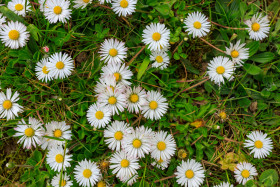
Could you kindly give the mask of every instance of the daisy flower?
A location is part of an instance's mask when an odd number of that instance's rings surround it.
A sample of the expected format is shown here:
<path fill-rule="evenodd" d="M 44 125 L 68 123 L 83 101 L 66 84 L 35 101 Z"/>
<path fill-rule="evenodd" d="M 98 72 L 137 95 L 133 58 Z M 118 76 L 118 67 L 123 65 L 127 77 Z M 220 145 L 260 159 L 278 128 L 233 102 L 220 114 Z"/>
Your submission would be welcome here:
<path fill-rule="evenodd" d="M 239 184 L 241 184 L 245 185 L 247 181 L 253 179 L 255 175 L 256 177 L 257 175 L 257 171 L 255 167 L 251 164 L 246 162 L 241 163 L 237 164 L 234 171 L 235 175 L 234 174 L 235 178 Z"/>
<path fill-rule="evenodd" d="M 267 134 L 264 133 L 260 131 L 254 131 L 247 136 L 248 140 L 245 140 L 246 143 L 244 143 L 245 147 L 249 148 L 251 150 L 250 154 L 254 153 L 254 158 L 264 158 L 268 156 L 272 150 L 273 148 L 273 143 L 270 137 L 267 137 Z"/>
<path fill-rule="evenodd" d="M 112 8 L 115 13 L 119 16 L 125 16 L 130 15 L 134 12 L 135 12 L 137 1 L 138 0 L 113 0 L 112 4 Z"/>
<path fill-rule="evenodd" d="M 101 4 L 102 4 L 106 3 L 104 2 L 111 3 L 112 0 L 99 0 L 100 5 Z"/>
<path fill-rule="evenodd" d="M 50 23 L 55 23 L 59 22 L 66 23 L 71 17 L 71 11 L 73 11 L 69 8 L 70 4 L 70 1 L 68 0 L 48 0 L 45 5 L 44 14 L 46 18 L 47 19 L 48 19 Z"/>
<path fill-rule="evenodd" d="M 64 150 L 64 148 L 60 147 L 56 148 L 51 148 L 48 153 L 47 156 L 46 160 L 48 165 L 50 166 L 52 170 L 60 172 L 62 169 L 65 170 L 66 170 L 66 168 L 71 166 L 71 164 L 69 163 L 72 159 L 71 160 L 72 155 L 68 155 L 68 149 Z"/>
<path fill-rule="evenodd" d="M 138 114 L 142 109 L 142 105 L 147 104 L 146 96 L 147 98 L 146 91 L 139 86 L 137 87 L 132 87 L 134 88 L 128 87 L 125 94 L 126 96 L 127 104 L 128 102 L 127 108 L 130 113 L 134 113 L 134 112 Z"/>
<path fill-rule="evenodd" d="M 36 149 L 36 145 L 40 145 L 41 143 L 41 138 L 44 134 L 44 129 L 42 128 L 42 124 L 37 120 L 34 118 L 29 117 L 29 120 L 27 124 L 24 119 L 23 119 L 17 123 L 20 124 L 15 128 L 14 128 L 17 133 L 13 136 L 16 137 L 21 137 L 18 141 L 17 143 L 23 143 L 23 148 L 31 149 L 31 148 L 33 145 Z"/>
<path fill-rule="evenodd" d="M 4 92 L 0 92 L 0 112 L 1 116 L 0 117 L 1 119 L 6 118 L 8 119 L 6 120 L 15 119 L 15 116 L 18 117 L 18 113 L 24 112 L 22 111 L 23 107 L 17 103 L 16 103 L 19 99 L 19 93 L 16 91 L 12 97 L 12 93 L 11 88 L 8 88 L 6 91 L 6 96 Z"/>
<path fill-rule="evenodd" d="M 104 60 L 106 64 L 107 63 L 114 63 L 114 64 L 123 62 L 127 56 L 127 48 L 125 47 L 125 43 L 116 39 L 105 39 L 105 40 L 101 45 L 100 51 L 99 51 L 101 58 L 101 60 Z"/>
<path fill-rule="evenodd" d="M 84 9 L 88 4 L 92 3 L 92 0 L 76 0 L 74 1 L 75 5 L 72 7 L 76 8 L 80 8 Z"/>
<path fill-rule="evenodd" d="M 183 185 L 181 186 L 190 187 L 196 187 L 202 185 L 205 177 L 205 171 L 202 166 L 201 163 L 197 162 L 193 159 L 190 160 L 187 160 L 187 162 L 183 161 L 181 162 L 183 163 L 178 166 L 177 167 L 177 172 L 175 172 L 176 177 L 177 179 L 177 183 Z"/>
<path fill-rule="evenodd" d="M 123 92 L 125 88 L 123 84 L 117 82 L 114 75 L 104 75 L 104 76 L 100 78 L 95 87 L 94 90 L 97 94 L 97 96 L 107 91 L 112 90 L 112 91 L 117 90 L 121 92 L 121 93 Z"/>
<path fill-rule="evenodd" d="M 235 187 L 227 182 L 222 182 L 221 184 L 213 186 L 214 187 Z"/>
<path fill-rule="evenodd" d="M 23 0 L 12 0 L 8 3 L 7 7 L 11 10 L 18 15 L 20 15 L 24 17 L 26 16 L 26 12 L 27 12 L 31 11 L 31 7 L 29 3 L 29 1 Z M 27 5 L 26 3 L 27 1 Z"/>
<path fill-rule="evenodd" d="M 75 178 L 79 185 L 84 186 L 94 186 L 98 181 L 101 176 L 100 170 L 96 164 L 95 162 L 87 161 L 85 158 L 85 160 L 78 163 L 74 170 Z"/>
<path fill-rule="evenodd" d="M 111 120 L 111 111 L 106 107 L 100 107 L 100 106 L 96 104 L 92 104 L 89 108 L 87 112 L 87 119 L 90 124 L 96 128 L 102 128 L 106 127 L 106 126 Z"/>
<path fill-rule="evenodd" d="M 37 62 L 35 69 L 37 78 L 42 81 L 45 82 L 51 81 L 53 78 L 54 77 L 50 76 L 49 71 L 47 67 L 48 60 L 47 58 L 43 58 L 41 61 Z"/>
<path fill-rule="evenodd" d="M 161 159 L 156 160 L 150 164 L 153 166 L 155 166 L 160 169 L 163 170 L 167 168 L 168 168 L 169 162 L 170 164 L 170 159 L 164 160 L 160 158 Z"/>
<path fill-rule="evenodd" d="M 65 172 L 64 176 L 62 173 L 61 178 L 60 180 L 60 173 L 59 173 L 55 176 L 54 176 L 51 182 L 51 185 L 54 187 L 70 187 L 74 184 L 73 183 L 70 179 L 69 181 L 70 178 Z"/>
<path fill-rule="evenodd" d="M 193 12 L 195 13 L 190 13 L 186 19 L 184 21 L 185 26 L 184 27 L 188 33 L 193 35 L 193 38 L 198 37 L 202 37 L 207 35 L 207 34 L 210 30 L 211 25 L 209 21 L 206 20 L 208 19 L 206 16 L 199 12 Z"/>
<path fill-rule="evenodd" d="M 132 132 L 131 131 L 131 127 L 129 127 L 129 124 L 128 124 L 123 121 L 114 121 L 112 124 L 107 127 L 104 131 L 105 143 L 109 145 L 107 146 L 112 150 L 120 151 L 121 149 L 121 142 L 123 138 L 124 134 Z"/>
<path fill-rule="evenodd" d="M 249 28 L 246 29 L 249 31 L 250 39 L 257 40 L 261 40 L 267 37 L 268 37 L 269 31 L 270 30 L 268 17 L 266 16 L 263 17 L 262 14 L 255 14 L 251 19 L 244 22 Z"/>
<path fill-rule="evenodd" d="M 62 140 L 71 140 L 71 132 L 70 125 L 66 125 L 65 121 L 60 122 L 54 121 L 51 122 L 46 124 L 46 132 L 45 136 L 53 137 L 58 138 Z M 55 148 L 60 146 L 64 146 L 65 142 L 66 141 L 61 141 L 53 139 L 45 138 L 44 136 L 43 141 L 43 142 L 41 146 L 42 149 L 50 149 Z"/>
<path fill-rule="evenodd" d="M 207 74 L 208 74 L 211 81 L 214 81 L 214 83 L 219 85 L 220 87 L 220 84 L 225 82 L 224 79 L 225 78 L 230 81 L 231 80 L 235 77 L 233 77 L 234 70 L 235 68 L 233 63 L 230 59 L 226 57 L 219 56 L 212 59 L 208 65 L 208 69 Z"/>
<path fill-rule="evenodd" d="M 56 79 L 60 78 L 61 80 L 70 76 L 74 68 L 74 62 L 72 58 L 67 54 L 66 53 L 58 52 L 60 53 L 56 53 L 49 57 L 49 61 L 47 64 L 50 76 L 54 77 Z"/>
<path fill-rule="evenodd" d="M 249 58 L 249 49 L 244 47 L 246 45 L 245 43 L 241 44 L 240 43 L 240 39 L 234 46 L 231 42 L 229 48 L 226 47 L 226 54 L 230 56 L 231 56 L 233 62 L 239 64 L 237 65 L 242 65 L 244 62 L 241 60 L 245 60 Z"/>
<path fill-rule="evenodd" d="M 111 163 L 109 167 L 113 170 L 112 173 L 117 175 L 116 176 L 121 180 L 127 180 L 129 176 L 133 176 L 133 175 L 137 174 L 137 172 L 136 170 L 140 168 L 140 165 L 138 163 L 138 159 L 129 157 L 126 153 L 122 151 L 118 151 L 113 154 L 110 160 L 110 164 Z"/>
<path fill-rule="evenodd" d="M 152 67 L 158 68 L 162 70 L 166 68 L 169 64 L 169 57 L 167 53 L 162 50 L 160 51 L 152 51 L 152 53 L 150 57 L 150 60 L 155 62 L 152 65 Z"/>
<path fill-rule="evenodd" d="M 167 99 L 162 96 L 159 92 L 155 91 L 148 91 L 147 96 L 147 104 L 145 104 L 142 108 L 142 113 L 143 113 L 145 118 L 153 120 L 158 120 L 167 112 L 168 106 Z"/>
<path fill-rule="evenodd" d="M 146 44 L 144 45 L 148 45 L 148 49 L 152 50 L 156 50 L 159 51 L 163 48 L 167 46 L 168 46 L 169 41 L 170 37 L 170 30 L 166 28 L 164 24 L 156 23 L 158 24 L 152 23 L 149 25 L 147 25 L 142 34 L 143 39 L 142 41 Z"/>
<path fill-rule="evenodd" d="M 158 132 L 156 132 L 154 137 L 152 141 L 151 154 L 152 157 L 158 160 L 162 159 L 164 160 L 171 159 L 171 158 L 175 153 L 176 147 L 176 143 L 172 135 L 168 134 L 166 133 L 168 132 L 160 131 Z"/>
<path fill-rule="evenodd" d="M 29 33 L 25 30 L 27 30 L 27 27 L 23 24 L 17 21 L 15 22 L 11 21 L 4 25 L 3 26 L 1 30 L 0 28 L 0 36 L 1 40 L 5 45 L 6 46 L 11 48 L 12 49 L 17 49 L 25 46 L 29 38 Z"/>
<path fill-rule="evenodd" d="M 4 14 L 0 13 L 0 28 L 4 26 L 3 25 L 6 21 L 6 17 L 2 15 Z"/>
<path fill-rule="evenodd" d="M 44 12 L 45 9 L 48 8 L 47 5 L 47 1 L 51 1 L 49 0 L 40 0 L 38 1 L 40 5 L 40 11 L 43 12 Z"/>

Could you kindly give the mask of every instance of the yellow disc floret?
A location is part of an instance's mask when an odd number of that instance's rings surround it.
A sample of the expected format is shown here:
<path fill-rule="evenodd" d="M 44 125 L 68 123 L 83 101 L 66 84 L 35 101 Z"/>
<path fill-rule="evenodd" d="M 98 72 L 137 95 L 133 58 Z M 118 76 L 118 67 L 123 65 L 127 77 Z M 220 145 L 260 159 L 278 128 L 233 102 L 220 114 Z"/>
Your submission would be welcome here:
<path fill-rule="evenodd" d="M 12 102 L 9 100 L 5 100 L 2 105 L 3 105 L 3 108 L 7 110 L 11 109 L 12 107 Z"/>
<path fill-rule="evenodd" d="M 56 68 L 59 69 L 63 69 L 64 67 L 64 63 L 62 61 L 58 61 L 56 64 Z"/>
<path fill-rule="evenodd" d="M 30 127 L 24 130 L 26 131 L 24 132 L 27 137 L 31 137 L 34 136 L 35 132 L 33 128 Z"/>
<path fill-rule="evenodd" d="M 90 178 L 92 174 L 92 171 L 89 169 L 85 169 L 83 172 L 83 176 L 86 178 Z"/>
<path fill-rule="evenodd" d="M 113 48 L 109 50 L 109 55 L 113 57 L 117 56 L 118 55 L 118 51 L 114 48 Z"/>
<path fill-rule="evenodd" d="M 241 173 L 242 177 L 247 178 L 250 176 L 250 172 L 248 170 L 244 169 Z"/>
<path fill-rule="evenodd" d="M 58 163 L 62 163 L 64 159 L 62 154 L 57 154 L 55 158 L 55 161 Z"/>
<path fill-rule="evenodd" d="M 256 32 L 260 30 L 260 24 L 258 23 L 253 23 L 251 27 L 254 32 Z"/>
<path fill-rule="evenodd" d="M 198 21 L 197 21 L 193 23 L 194 28 L 199 29 L 201 28 L 201 23 Z"/>
<path fill-rule="evenodd" d="M 112 105 L 116 103 L 117 101 L 116 97 L 113 96 L 108 99 L 108 103 Z"/>
<path fill-rule="evenodd" d="M 9 31 L 8 35 L 11 40 L 16 40 L 20 37 L 20 33 L 16 30 L 13 30 Z"/>
<path fill-rule="evenodd" d="M 104 115 L 105 114 L 101 111 L 97 111 L 95 114 L 95 117 L 99 120 L 103 119 Z"/>
<path fill-rule="evenodd" d="M 97 187 L 106 187 L 106 185 L 104 181 L 100 181 L 97 183 Z"/>
<path fill-rule="evenodd" d="M 227 118 L 227 114 L 224 112 L 220 112 L 219 115 L 221 118 L 222 120 L 223 118 L 223 120 Z"/>
<path fill-rule="evenodd" d="M 231 55 L 233 58 L 237 58 L 239 56 L 239 52 L 235 50 L 234 49 L 231 53 Z"/>
<path fill-rule="evenodd" d="M 155 101 L 151 101 L 149 104 L 150 109 L 154 110 L 158 107 L 158 103 Z"/>
<path fill-rule="evenodd" d="M 120 6 L 123 8 L 127 8 L 128 6 L 128 1 L 126 0 L 121 0 L 120 2 Z"/>
<path fill-rule="evenodd" d="M 46 66 L 45 65 L 42 69 L 42 71 L 44 74 L 48 74 L 50 72 L 48 71 Z"/>
<path fill-rule="evenodd" d="M 254 144 L 256 148 L 260 149 L 264 146 L 263 145 L 262 141 L 258 140 L 257 141 L 256 140 Z"/>
<path fill-rule="evenodd" d="M 55 135 L 53 136 L 58 138 L 62 136 L 62 131 L 60 129 L 56 129 L 53 134 Z"/>
<path fill-rule="evenodd" d="M 66 184 L 66 180 L 62 180 L 60 183 L 60 186 L 65 186 Z"/>
<path fill-rule="evenodd" d="M 223 74 L 225 72 L 225 68 L 223 66 L 219 66 L 216 68 L 216 72 L 219 74 Z"/>
<path fill-rule="evenodd" d="M 123 138 L 123 133 L 121 131 L 117 131 L 114 135 L 115 139 L 118 140 L 122 140 Z"/>
<path fill-rule="evenodd" d="M 142 144 L 142 142 L 138 139 L 133 140 L 133 144 L 132 142 L 134 148 L 140 148 Z"/>
<path fill-rule="evenodd" d="M 121 80 L 121 76 L 120 73 L 117 72 L 113 74 L 116 80 L 117 81 Z"/>
<path fill-rule="evenodd" d="M 121 167 L 125 168 L 129 166 L 129 161 L 127 159 L 123 159 L 121 162 Z"/>
<path fill-rule="evenodd" d="M 136 94 L 132 94 L 129 99 L 131 99 L 129 100 L 133 103 L 135 103 L 139 101 L 139 96 Z"/>
<path fill-rule="evenodd" d="M 157 55 L 156 60 L 158 63 L 162 63 L 163 61 L 163 60 L 162 56 L 158 56 Z"/>
<path fill-rule="evenodd" d="M 166 143 L 162 141 L 160 141 L 159 143 L 158 141 L 157 147 L 160 151 L 164 151 L 166 148 Z"/>
<path fill-rule="evenodd" d="M 16 4 L 15 6 L 15 10 L 18 11 L 19 11 L 23 10 L 24 6 L 21 4 Z"/>
<path fill-rule="evenodd" d="M 192 170 L 188 170 L 185 172 L 185 176 L 189 179 L 192 179 L 194 176 L 194 172 Z"/>
<path fill-rule="evenodd" d="M 155 41 L 159 41 L 161 38 L 161 34 L 157 32 L 156 32 L 152 35 L 152 39 Z"/>
<path fill-rule="evenodd" d="M 89 3 L 90 0 L 83 0 L 84 3 Z"/>
<path fill-rule="evenodd" d="M 59 6 L 55 6 L 53 10 L 56 15 L 57 15 L 61 14 L 62 10 L 63 9 Z"/>

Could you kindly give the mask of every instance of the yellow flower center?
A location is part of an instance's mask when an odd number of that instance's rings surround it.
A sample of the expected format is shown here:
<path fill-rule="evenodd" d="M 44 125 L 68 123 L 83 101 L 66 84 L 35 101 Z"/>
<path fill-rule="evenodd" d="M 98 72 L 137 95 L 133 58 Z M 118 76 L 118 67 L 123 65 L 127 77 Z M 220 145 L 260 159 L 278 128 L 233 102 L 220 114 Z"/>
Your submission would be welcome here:
<path fill-rule="evenodd" d="M 121 131 L 117 131 L 114 135 L 114 138 L 119 141 L 120 140 L 124 139 L 123 138 L 123 133 Z"/>
<path fill-rule="evenodd" d="M 250 176 L 250 172 L 248 170 L 244 169 L 241 173 L 242 177 L 247 178 Z"/>
<path fill-rule="evenodd" d="M 42 71 L 44 74 L 48 74 L 50 72 L 48 71 L 46 66 L 45 65 L 42 69 Z"/>
<path fill-rule="evenodd" d="M 55 6 L 53 10 L 56 15 L 57 13 L 57 15 L 61 14 L 62 10 L 63 9 L 59 6 Z"/>
<path fill-rule="evenodd" d="M 152 39 L 155 41 L 159 41 L 161 38 L 161 34 L 157 32 L 156 32 L 152 35 Z"/>
<path fill-rule="evenodd" d="M 53 136 L 58 138 L 62 136 L 62 131 L 60 129 L 56 129 L 53 134 L 55 135 Z"/>
<path fill-rule="evenodd" d="M 97 185 L 97 187 L 106 187 L 106 185 L 104 181 L 99 181 Z"/>
<path fill-rule="evenodd" d="M 29 127 L 30 128 L 25 129 L 25 134 L 27 137 L 31 137 L 34 136 L 35 132 L 33 128 Z"/>
<path fill-rule="evenodd" d="M 120 73 L 114 73 L 114 76 L 116 80 L 117 81 L 121 80 L 121 76 Z"/>
<path fill-rule="evenodd" d="M 83 172 L 83 176 L 86 178 L 90 178 L 92 174 L 92 171 L 89 169 L 85 169 Z"/>
<path fill-rule="evenodd" d="M 193 25 L 196 29 L 200 29 L 201 27 L 201 23 L 198 21 L 197 21 L 193 23 Z"/>
<path fill-rule="evenodd" d="M 219 116 L 223 119 L 226 119 L 227 115 L 225 112 L 220 112 Z"/>
<path fill-rule="evenodd" d="M 15 6 L 15 10 L 20 11 L 24 9 L 22 8 L 24 8 L 22 4 L 16 4 Z"/>
<path fill-rule="evenodd" d="M 234 49 L 231 53 L 231 55 L 233 58 L 237 58 L 239 56 L 239 52 L 235 50 Z"/>
<path fill-rule="evenodd" d="M 128 4 L 128 1 L 127 0 L 124 0 L 120 1 L 120 6 L 123 8 L 127 8 Z"/>
<path fill-rule="evenodd" d="M 123 159 L 121 162 L 121 167 L 125 168 L 129 166 L 129 161 L 127 159 Z"/>
<path fill-rule="evenodd" d="M 189 179 L 192 179 L 194 176 L 194 172 L 192 170 L 188 170 L 185 172 L 185 176 Z"/>
<path fill-rule="evenodd" d="M 184 152 L 182 155 L 182 158 L 186 158 L 187 154 L 187 153 Z"/>
<path fill-rule="evenodd" d="M 105 114 L 101 111 L 97 111 L 95 114 L 95 117 L 99 120 L 103 119 L 104 115 Z"/>
<path fill-rule="evenodd" d="M 151 101 L 149 105 L 150 109 L 154 110 L 158 107 L 158 103 L 155 101 Z"/>
<path fill-rule="evenodd" d="M 66 184 L 66 180 L 62 180 L 60 183 L 60 186 L 65 186 Z"/>
<path fill-rule="evenodd" d="M 16 30 L 12 30 L 8 32 L 10 33 L 8 35 L 11 40 L 16 40 L 20 37 L 20 33 Z"/>
<path fill-rule="evenodd" d="M 64 159 L 62 154 L 57 154 L 55 158 L 55 161 L 58 163 L 62 163 Z"/>
<path fill-rule="evenodd" d="M 142 144 L 142 142 L 138 139 L 133 140 L 133 144 L 132 142 L 134 148 L 140 148 Z"/>
<path fill-rule="evenodd" d="M 117 101 L 117 99 L 113 96 L 108 99 L 108 103 L 112 105 L 116 103 Z"/>
<path fill-rule="evenodd" d="M 132 94 L 129 99 L 130 99 L 131 102 L 134 103 L 138 102 L 139 98 L 140 97 L 136 94 Z"/>
<path fill-rule="evenodd" d="M 162 56 L 158 56 L 157 55 L 156 60 L 158 63 L 162 63 L 163 61 L 163 60 Z"/>
<path fill-rule="evenodd" d="M 8 109 L 12 108 L 12 102 L 9 100 L 5 100 L 2 105 L 3 105 L 3 108 L 7 110 L 10 110 Z"/>
<path fill-rule="evenodd" d="M 162 141 L 160 141 L 159 143 L 158 141 L 157 148 L 161 151 L 162 151 L 166 149 L 166 143 Z"/>
<path fill-rule="evenodd" d="M 263 147 L 263 143 L 259 140 L 256 140 L 258 141 L 254 141 L 256 142 L 254 143 L 256 148 L 261 149 Z"/>
<path fill-rule="evenodd" d="M 217 73 L 219 74 L 223 74 L 225 72 L 225 68 L 222 66 L 218 66 L 216 70 Z"/>
<path fill-rule="evenodd" d="M 158 163 L 162 163 L 164 161 L 160 158 L 158 161 Z"/>
<path fill-rule="evenodd" d="M 58 61 L 56 64 L 56 68 L 59 69 L 63 69 L 64 67 L 64 63 L 62 61 Z"/>
<path fill-rule="evenodd" d="M 83 0 L 84 3 L 89 3 L 89 0 Z"/>
<path fill-rule="evenodd" d="M 109 55 L 113 57 L 117 56 L 118 55 L 118 51 L 114 48 L 113 48 L 109 50 Z"/>
<path fill-rule="evenodd" d="M 252 26 L 251 26 L 253 31 L 255 32 L 259 31 L 260 27 L 260 24 L 256 23 L 253 23 Z"/>

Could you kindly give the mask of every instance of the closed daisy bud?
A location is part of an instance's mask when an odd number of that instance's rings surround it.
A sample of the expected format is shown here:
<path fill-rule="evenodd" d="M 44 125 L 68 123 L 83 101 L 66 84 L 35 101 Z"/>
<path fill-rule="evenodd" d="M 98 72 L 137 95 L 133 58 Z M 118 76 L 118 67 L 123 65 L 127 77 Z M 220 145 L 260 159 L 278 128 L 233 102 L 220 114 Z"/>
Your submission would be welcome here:
<path fill-rule="evenodd" d="M 254 176 L 258 176 L 256 168 L 251 164 L 246 162 L 242 162 L 242 163 L 237 164 L 234 171 L 235 176 L 234 174 L 236 181 L 240 184 L 241 184 L 245 185 L 247 181 L 248 181 L 254 178 Z"/>

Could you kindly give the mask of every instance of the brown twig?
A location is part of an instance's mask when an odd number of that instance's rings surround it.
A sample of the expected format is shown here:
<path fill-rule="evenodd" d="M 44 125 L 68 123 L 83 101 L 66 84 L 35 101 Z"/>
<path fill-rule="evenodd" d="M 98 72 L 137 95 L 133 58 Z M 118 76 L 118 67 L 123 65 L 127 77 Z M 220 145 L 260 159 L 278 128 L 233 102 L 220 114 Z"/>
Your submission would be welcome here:
<path fill-rule="evenodd" d="M 95 7 L 99 7 L 97 6 L 102 7 L 108 9 L 110 9 L 111 11 L 112 8 L 105 5 L 100 4 L 96 4 L 92 6 Z"/>
<path fill-rule="evenodd" d="M 220 52 L 225 53 L 225 52 L 218 48 L 213 45 L 204 39 L 202 38 L 200 38 L 203 42 L 207 44 L 213 48 L 219 51 Z"/>
<path fill-rule="evenodd" d="M 167 177 L 154 181 L 154 183 L 155 183 L 165 180 L 172 178 L 173 178 L 177 175 L 173 175 L 168 177 Z"/>
<path fill-rule="evenodd" d="M 173 51 L 172 53 L 172 57 L 174 54 L 177 50 L 179 46 L 181 46 L 184 40 L 182 40 L 176 47 Z"/>
<path fill-rule="evenodd" d="M 39 3 L 31 2 L 30 3 L 34 5 L 39 5 L 37 6 L 41 5 Z"/>
<path fill-rule="evenodd" d="M 209 77 L 206 78 L 206 79 L 188 88 L 182 91 L 183 92 L 185 92 L 192 89 L 193 88 L 194 88 L 200 85 L 209 80 Z"/>
<path fill-rule="evenodd" d="M 192 146 L 193 145 L 204 136 L 202 135 L 196 139 L 191 145 Z"/>
<path fill-rule="evenodd" d="M 41 122 L 44 124 L 44 123 L 40 115 L 38 110 L 36 110 L 36 112 Z"/>
<path fill-rule="evenodd" d="M 228 29 L 237 30 L 246 30 L 246 28 L 235 28 L 221 25 L 217 23 L 210 20 L 207 20 L 210 22 L 215 25 Z"/>
<path fill-rule="evenodd" d="M 147 46 L 143 46 L 140 50 L 140 51 L 135 54 L 134 57 L 125 65 L 129 66 L 137 57 L 145 48 Z"/>

